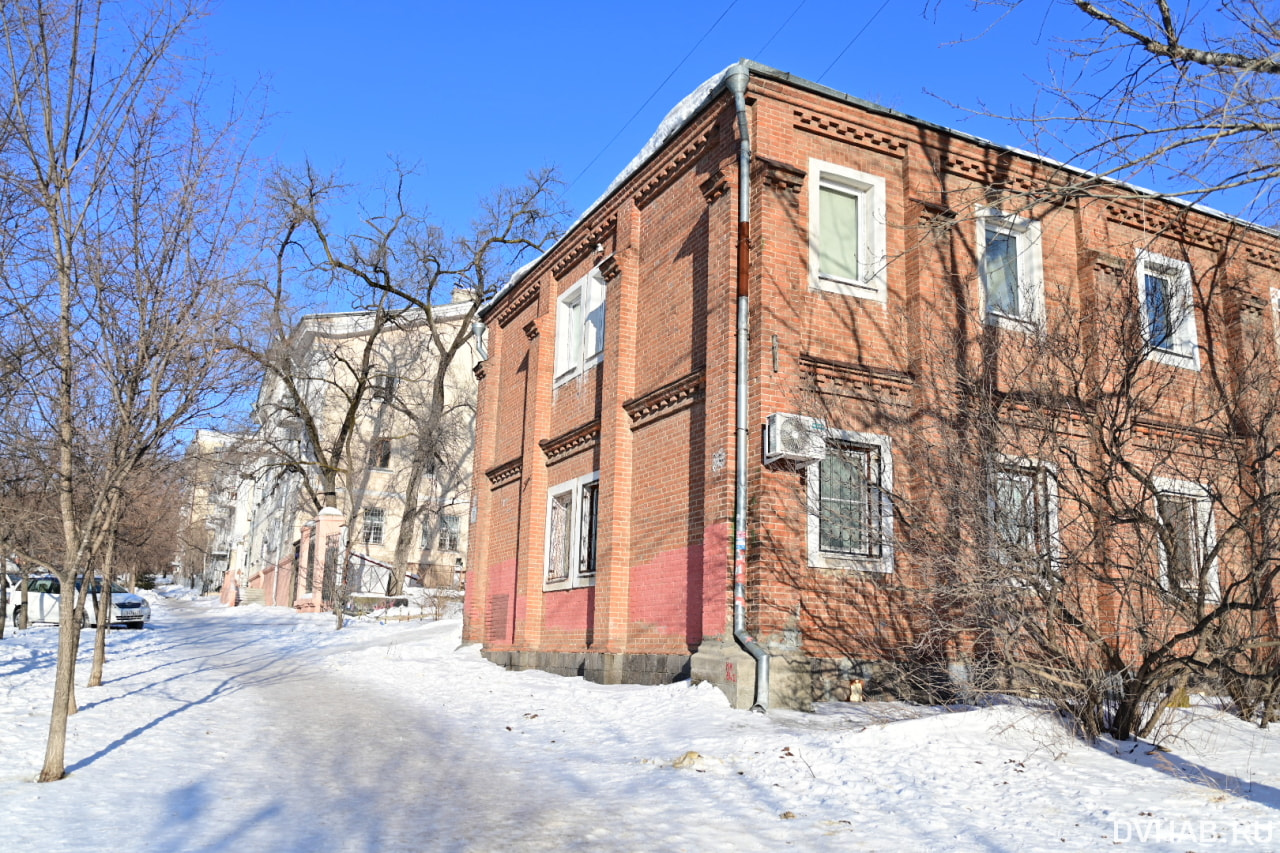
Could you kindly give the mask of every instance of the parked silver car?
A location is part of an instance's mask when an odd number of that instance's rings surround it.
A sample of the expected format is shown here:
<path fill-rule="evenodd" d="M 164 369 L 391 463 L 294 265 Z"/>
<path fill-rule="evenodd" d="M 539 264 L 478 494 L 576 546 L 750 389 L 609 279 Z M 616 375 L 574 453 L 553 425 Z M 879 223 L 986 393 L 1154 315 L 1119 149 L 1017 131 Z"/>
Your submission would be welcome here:
<path fill-rule="evenodd" d="M 61 591 L 59 579 L 51 576 L 31 577 L 27 582 L 28 622 L 58 622 L 60 617 Z M 150 607 L 146 600 L 135 594 L 130 593 L 118 584 L 112 584 L 112 616 L 108 625 L 124 625 L 139 630 L 151 617 Z M 102 592 L 100 579 L 95 578 L 85 605 L 84 622 L 89 625 L 97 625 L 96 595 Z M 22 608 L 21 587 L 20 583 L 15 589 L 11 589 L 8 602 L 9 618 L 14 625 L 18 623 Z M 77 591 L 82 587 L 83 579 L 77 581 Z"/>

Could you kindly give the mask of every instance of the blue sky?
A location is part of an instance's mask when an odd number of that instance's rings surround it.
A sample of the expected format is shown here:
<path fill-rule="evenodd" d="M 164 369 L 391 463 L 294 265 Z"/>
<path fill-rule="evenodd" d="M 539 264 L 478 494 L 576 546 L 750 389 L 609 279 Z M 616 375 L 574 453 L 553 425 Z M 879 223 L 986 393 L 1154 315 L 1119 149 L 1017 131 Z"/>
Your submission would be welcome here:
<path fill-rule="evenodd" d="M 966 0 L 710 0 L 653 0 L 647 3 L 439 2 L 220 0 L 202 28 L 208 67 L 217 77 L 244 90 L 262 83 L 272 118 L 257 142 L 257 154 L 295 165 L 307 157 L 324 170 L 338 170 L 352 183 L 370 185 L 386 175 L 391 155 L 418 166 L 415 198 L 427 201 L 435 217 L 456 227 L 469 221 L 478 198 L 497 184 L 517 182 L 531 168 L 557 164 L 569 185 L 565 197 L 575 213 L 591 203 L 640 148 L 666 112 L 704 79 L 743 56 L 928 120 L 1011 145 L 1026 145 L 1021 131 L 1007 122 L 970 113 L 985 106 L 1001 114 L 1026 108 L 1035 96 L 1033 80 L 1046 78 L 1057 32 L 1080 32 L 1080 15 L 1042 3 L 1025 3 L 1007 15 L 989 7 L 975 11 Z"/>

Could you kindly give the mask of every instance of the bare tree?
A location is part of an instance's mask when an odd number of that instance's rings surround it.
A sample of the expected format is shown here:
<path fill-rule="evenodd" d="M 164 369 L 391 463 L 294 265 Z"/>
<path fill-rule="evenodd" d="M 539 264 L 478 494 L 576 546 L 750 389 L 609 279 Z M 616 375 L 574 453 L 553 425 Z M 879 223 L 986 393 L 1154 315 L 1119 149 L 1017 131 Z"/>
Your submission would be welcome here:
<path fill-rule="evenodd" d="M 201 14 L 197 5 L 149 4 L 128 9 L 105 3 L 51 3 L 33 0 L 6 4 L 0 15 L 0 79 L 8 93 L 0 117 L 14 136 L 5 156 L 4 185 L 20 199 L 21 218 L 10 231 L 19 235 L 6 275 L 5 302 L 35 354 L 22 379 L 33 405 L 26 442 L 36 449 L 55 488 L 60 545 L 23 555 L 58 576 L 69 600 L 78 576 L 90 573 L 113 534 L 122 488 L 141 462 L 164 448 L 180 427 L 209 416 L 243 387 L 239 365 L 215 344 L 216 320 L 239 304 L 232 292 L 239 280 L 228 261 L 243 216 L 233 207 L 239 162 L 229 125 L 210 125 L 199 111 L 200 98 L 176 63 L 177 48 Z M 64 774 L 66 716 L 74 711 L 73 679 L 84 593 L 74 606 L 60 607 L 59 651 L 47 752 L 39 781 L 57 780 Z"/>
<path fill-rule="evenodd" d="M 167 456 L 158 454 L 146 459 L 134 470 L 118 493 L 118 502 L 112 514 L 115 520 L 99 562 L 100 582 L 88 584 L 96 618 L 93 656 L 87 687 L 101 686 L 106 657 L 107 631 L 113 611 L 113 585 L 117 579 L 128 578 L 129 587 L 133 588 L 140 573 L 168 563 L 176 551 L 176 538 L 180 529 L 178 485 L 181 481 L 175 472 L 179 461 Z"/>
<path fill-rule="evenodd" d="M 915 571 L 869 587 L 854 578 L 837 594 L 823 577 L 822 594 L 803 599 L 815 636 L 855 660 L 890 661 L 882 680 L 930 698 L 1001 693 L 1045 701 L 1070 714 L 1087 736 L 1150 737 L 1167 707 L 1192 686 L 1222 687 L 1236 699 L 1241 716 L 1265 723 L 1272 713 L 1279 662 L 1275 637 L 1280 523 L 1280 426 L 1275 341 L 1263 283 L 1251 278 L 1230 232 L 1211 267 L 1200 263 L 1182 298 L 1169 302 L 1161 330 L 1137 287 L 1135 261 L 1097 254 L 1069 309 L 1051 314 L 1043 328 L 1012 329 L 988 322 L 982 311 L 961 301 L 957 317 L 924 317 L 949 330 L 918 354 L 921 407 L 908 411 L 895 402 L 876 407 L 816 381 L 801 405 L 807 413 L 836 424 L 858 416 L 913 431 L 903 456 L 916 484 L 894 495 L 898 557 Z M 889 613 L 868 642 L 850 642 L 847 627 L 827 602 L 865 600 L 869 612 Z M 965 228 L 937 243 L 936 263 L 957 280 L 975 267 Z M 1174 343 L 1166 334 L 1193 323 L 1198 330 L 1178 357 L 1197 360 L 1198 371 L 1163 366 Z M 1157 233 L 1128 248 L 1130 260 L 1162 237 Z M 793 583 L 815 583 L 801 571 Z"/>
<path fill-rule="evenodd" d="M 451 234 L 406 200 L 407 171 L 397 171 L 393 187 L 374 211 L 365 211 L 359 226 L 346 231 L 333 225 L 330 212 L 339 206 L 344 187 L 309 167 L 297 173 L 282 172 L 272 184 L 280 219 L 273 276 L 268 285 L 275 312 L 266 324 L 272 344 L 262 352 L 275 420 L 293 426 L 300 441 L 293 445 L 275 440 L 271 449 L 282 468 L 300 475 L 312 509 L 335 506 L 340 482 L 347 492 L 347 530 L 356 532 L 362 497 L 360 485 L 379 442 L 393 438 L 409 450 L 407 467 L 397 473 L 396 489 L 403 499 L 388 594 L 400 594 L 425 515 L 437 507 L 423 504 L 424 486 L 433 479 L 438 491 L 457 497 L 467 484 L 459 463 L 468 453 L 474 403 L 458 382 L 459 358 L 472 344 L 475 313 L 530 253 L 540 251 L 558 235 L 564 218 L 554 191 L 559 183 L 551 169 L 531 174 L 523 185 L 498 190 L 482 204 L 482 215 L 464 232 Z M 332 334 L 343 343 L 316 351 L 319 335 L 304 332 L 305 320 L 289 320 L 289 295 L 300 290 L 298 279 L 319 289 L 349 293 L 363 320 L 344 334 Z M 327 594 L 339 594 L 342 584 L 328 581 L 329 572 L 343 572 L 354 539 L 349 534 L 346 551 L 326 573 Z M 362 435 L 362 415 L 387 426 L 377 435 Z"/>
<path fill-rule="evenodd" d="M 396 191 L 387 202 L 384 215 L 366 220 L 367 230 L 338 242 L 331 237 L 318 216 L 311 219 L 330 271 L 353 278 L 372 292 L 391 298 L 404 307 L 408 319 L 425 327 L 429 351 L 428 370 L 418 386 L 420 400 L 401 400 L 400 411 L 410 419 L 415 437 L 404 493 L 405 500 L 394 557 L 395 574 L 388 592 L 394 595 L 402 590 L 410 551 L 421 524 L 422 506 L 419 499 L 423 479 L 444 457 L 457 413 L 458 395 L 448 393 L 457 358 L 473 342 L 473 321 L 480 306 L 500 288 L 522 262 L 551 244 L 560 235 L 564 216 L 555 193 L 559 180 L 552 169 L 531 173 L 522 185 L 499 189 L 481 203 L 481 213 L 468 231 L 454 234 L 430 222 L 425 213 L 410 206 L 404 198 L 405 173 L 397 174 Z M 438 306 L 466 304 L 466 312 L 444 314 Z"/>
<path fill-rule="evenodd" d="M 1253 216 L 1267 216 L 1276 202 L 1276 180 L 1280 175 L 1280 149 L 1275 138 L 1280 126 L 1280 24 L 1270 3 L 1254 0 L 1223 4 L 1197 3 L 1174 4 L 1166 0 L 1062 0 L 1061 5 L 1072 10 L 1079 35 L 1060 37 L 1059 62 L 1041 88 L 1045 96 L 1032 109 L 1005 116 L 1020 124 L 1036 149 L 1103 176 L 1158 183 L 1166 195 L 1200 201 L 1210 193 L 1247 188 L 1243 207 Z M 1019 6 L 1017 0 L 979 0 L 975 5 L 1005 7 Z"/>

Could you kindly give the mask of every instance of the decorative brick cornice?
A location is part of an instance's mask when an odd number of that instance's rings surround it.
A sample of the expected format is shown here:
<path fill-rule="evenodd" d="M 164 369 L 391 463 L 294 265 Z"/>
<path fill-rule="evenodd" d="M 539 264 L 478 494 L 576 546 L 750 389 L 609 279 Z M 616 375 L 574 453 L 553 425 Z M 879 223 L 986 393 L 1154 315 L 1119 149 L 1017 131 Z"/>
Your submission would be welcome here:
<path fill-rule="evenodd" d="M 805 353 L 799 357 L 801 368 L 813 378 L 819 391 L 844 396 L 878 400 L 904 406 L 914 385 L 914 378 L 910 373 L 858 363 L 836 361 Z"/>
<path fill-rule="evenodd" d="M 1027 175 L 1010 174 L 1005 163 L 994 163 L 987 159 L 964 157 L 954 154 L 945 154 L 941 163 L 948 172 L 971 179 L 986 187 L 1000 187 L 1013 192 L 1028 193 L 1035 189 L 1036 185 Z M 994 155 L 1005 161 L 1010 155 Z"/>
<path fill-rule="evenodd" d="M 1117 277 L 1121 277 L 1127 274 L 1132 264 L 1115 255 L 1095 250 L 1085 253 L 1085 263 L 1082 268 L 1091 269 L 1096 273 L 1101 273 Z"/>
<path fill-rule="evenodd" d="M 787 163 L 757 156 L 755 160 L 755 172 L 765 186 L 776 191 L 792 194 L 797 197 L 801 191 L 806 175 L 805 170 L 797 166 Z"/>
<path fill-rule="evenodd" d="M 1117 200 L 1106 204 L 1106 218 L 1113 222 L 1135 228 L 1147 234 L 1165 236 L 1177 242 L 1194 245 L 1213 251 L 1219 251 L 1224 247 L 1225 236 L 1206 228 L 1195 227 L 1188 222 L 1185 215 L 1170 216 L 1163 212 L 1153 212 L 1148 208 L 1154 203 L 1144 203 L 1140 200 L 1126 201 Z"/>
<path fill-rule="evenodd" d="M 1172 442 L 1180 446 L 1191 445 L 1203 448 L 1221 448 L 1232 440 L 1232 436 L 1217 430 L 1211 430 L 1146 418 L 1137 418 L 1134 427 L 1139 440 L 1146 440 L 1148 446 L 1157 446 L 1156 441 Z"/>
<path fill-rule="evenodd" d="M 589 229 L 583 238 L 563 255 L 551 268 L 552 273 L 555 278 L 559 279 L 571 268 L 587 254 L 596 252 L 597 248 L 602 245 L 607 235 L 617 227 L 617 213 L 615 212 L 601 220 Z"/>
<path fill-rule="evenodd" d="M 539 335 L 538 325 L 536 320 L 532 320 L 521 329 L 529 340 L 535 340 Z"/>
<path fill-rule="evenodd" d="M 522 475 L 523 459 L 518 457 L 512 460 L 489 469 L 484 473 L 494 487 L 498 487 L 520 479 Z"/>
<path fill-rule="evenodd" d="M 958 218 L 958 213 L 947 205 L 936 201 L 912 197 L 907 200 L 916 206 L 916 218 L 923 223 L 941 219 L 948 220 L 954 220 Z"/>
<path fill-rule="evenodd" d="M 711 204 L 729 191 L 730 185 L 727 177 L 721 170 L 717 169 L 710 174 L 701 184 L 700 189 L 707 203 Z"/>
<path fill-rule="evenodd" d="M 1268 300 L 1253 294 L 1241 294 L 1239 301 L 1241 314 L 1253 319 L 1261 317 L 1266 311 L 1269 304 Z"/>
<path fill-rule="evenodd" d="M 957 213 L 945 204 L 918 198 L 909 198 L 908 221 L 913 221 L 935 241 L 939 242 L 948 239 L 959 218 Z"/>
<path fill-rule="evenodd" d="M 539 445 L 546 456 L 549 463 L 557 462 L 598 445 L 600 436 L 600 422 L 598 419 L 552 438 L 540 441 Z"/>
<path fill-rule="evenodd" d="M 624 403 L 623 407 L 632 421 L 632 430 L 689 406 L 701 398 L 704 380 L 704 371 L 696 371 Z"/>
<path fill-rule="evenodd" d="M 1280 270 L 1280 253 L 1273 249 L 1252 245 L 1245 243 L 1244 248 L 1245 258 L 1248 262 L 1270 268 L 1274 270 Z"/>
<path fill-rule="evenodd" d="M 598 269 L 600 274 L 606 283 L 611 282 L 622 274 L 621 266 L 617 259 L 616 255 L 610 255 L 600 262 Z"/>
<path fill-rule="evenodd" d="M 695 136 L 656 171 L 651 174 L 634 195 L 634 202 L 638 208 L 643 209 L 660 195 L 686 168 L 694 163 L 698 158 L 719 136 L 719 124 L 713 124 Z"/>
<path fill-rule="evenodd" d="M 858 126 L 850 122 L 796 107 L 794 111 L 794 124 L 796 128 L 884 153 L 900 158 L 905 157 L 907 146 L 905 142 Z"/>
<path fill-rule="evenodd" d="M 540 291 L 540 286 L 535 283 L 531 283 L 508 299 L 506 303 L 497 313 L 496 318 L 500 327 L 504 327 L 510 323 L 512 319 L 538 298 Z"/>

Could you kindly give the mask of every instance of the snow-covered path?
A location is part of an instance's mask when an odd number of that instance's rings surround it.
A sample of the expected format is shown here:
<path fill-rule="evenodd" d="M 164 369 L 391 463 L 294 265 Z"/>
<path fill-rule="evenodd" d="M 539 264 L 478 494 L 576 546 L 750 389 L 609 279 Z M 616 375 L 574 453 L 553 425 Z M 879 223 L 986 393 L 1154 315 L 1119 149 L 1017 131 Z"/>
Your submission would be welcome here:
<path fill-rule="evenodd" d="M 148 630 L 112 632 L 106 686 L 78 691 L 81 710 L 71 723 L 67 779 L 49 786 L 31 783 L 42 759 L 56 630 L 36 627 L 0 642 L 0 851 L 391 851 L 604 850 L 609 851 L 936 850 L 1249 849 L 1280 849 L 1280 738 L 1213 712 L 1183 712 L 1184 748 L 1147 757 L 1147 748 L 1083 746 L 1026 713 L 1000 708 L 952 714 L 901 705 L 839 706 L 813 716 L 781 712 L 764 717 L 734 710 L 709 686 L 607 686 L 535 672 L 507 673 L 485 662 L 474 649 L 457 649 L 458 623 L 356 623 L 336 633 L 329 618 L 258 607 L 228 609 L 208 601 L 158 600 Z M 690 749 L 700 754 L 687 767 L 672 766 Z"/>
<path fill-rule="evenodd" d="M 114 631 L 105 687 L 79 690 L 81 712 L 72 720 L 67 779 L 52 786 L 2 785 L 7 814 L 45 814 L 44 818 L 10 824 L 0 835 L 0 849 L 29 850 L 346 850 L 769 849 L 795 839 L 729 843 L 739 832 L 732 815 L 742 804 L 725 803 L 725 816 L 705 817 L 707 802 L 696 808 L 701 826 L 679 827 L 682 810 L 663 790 L 632 786 L 625 772 L 612 779 L 604 800 L 597 796 L 601 779 L 576 779 L 573 768 L 546 766 L 546 749 L 524 750 L 515 727 L 505 725 L 509 696 L 489 706 L 474 684 L 458 683 L 468 672 L 492 676 L 495 669 L 475 656 L 455 657 L 456 623 L 391 626 L 352 643 L 350 630 L 334 635 L 327 617 L 300 621 L 296 614 L 263 608 L 219 610 L 208 603 L 160 602 L 156 623 L 141 634 Z M 9 754 L 0 781 L 29 780 L 39 768 L 48 697 L 32 694 L 25 737 Z M 362 651 L 405 662 L 407 656 L 444 663 L 409 684 L 360 679 Z M 78 813 L 69 822 L 90 837 L 60 831 L 48 808 L 51 799 Z M 615 782 L 631 789 L 627 813 L 618 814 Z M 564 743 L 567 751 L 590 750 L 593 743 Z M 539 715 L 528 711 L 512 720 L 530 725 Z"/>

